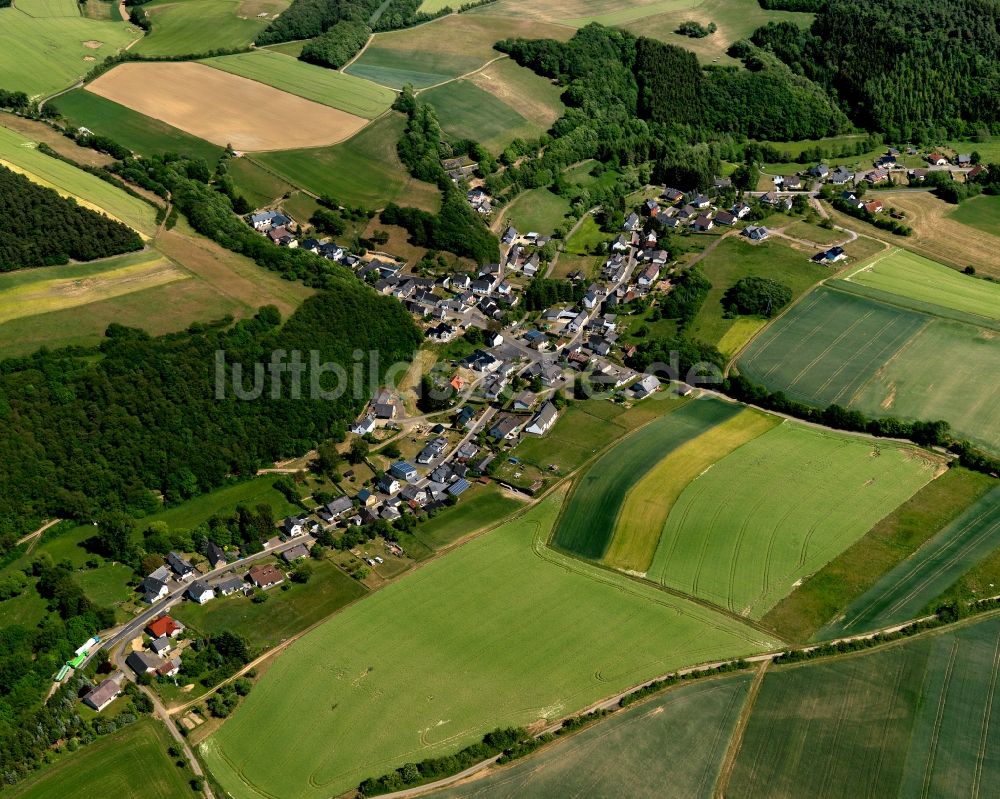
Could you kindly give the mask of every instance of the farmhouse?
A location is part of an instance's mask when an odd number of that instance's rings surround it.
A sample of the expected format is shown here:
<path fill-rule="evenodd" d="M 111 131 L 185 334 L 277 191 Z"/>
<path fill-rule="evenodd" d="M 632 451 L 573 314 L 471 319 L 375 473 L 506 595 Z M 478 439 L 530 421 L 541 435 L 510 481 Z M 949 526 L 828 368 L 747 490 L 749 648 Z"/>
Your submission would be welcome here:
<path fill-rule="evenodd" d="M 121 687 L 119 682 L 112 678 L 106 678 L 101 683 L 86 694 L 83 699 L 84 703 L 99 713 L 114 701 L 114 699 L 121 695 Z"/>
<path fill-rule="evenodd" d="M 284 574 L 272 564 L 262 564 L 251 568 L 248 575 L 252 583 L 257 587 L 265 590 L 284 581 Z"/>

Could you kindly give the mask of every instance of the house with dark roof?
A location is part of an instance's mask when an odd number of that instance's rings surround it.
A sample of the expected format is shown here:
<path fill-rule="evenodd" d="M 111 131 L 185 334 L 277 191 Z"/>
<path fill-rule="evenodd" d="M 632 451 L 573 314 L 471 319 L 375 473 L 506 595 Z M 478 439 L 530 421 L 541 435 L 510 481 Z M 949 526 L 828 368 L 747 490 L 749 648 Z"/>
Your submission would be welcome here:
<path fill-rule="evenodd" d="M 419 471 L 412 465 L 405 461 L 399 461 L 391 465 L 389 472 L 392 476 L 404 481 L 410 482 L 419 478 Z"/>
<path fill-rule="evenodd" d="M 337 520 L 354 510 L 354 504 L 350 497 L 343 496 L 335 499 L 325 504 L 319 511 L 320 518 L 327 522 L 332 522 Z"/>
<path fill-rule="evenodd" d="M 228 562 L 224 551 L 220 546 L 209 540 L 206 551 L 206 555 L 209 565 L 213 569 L 220 568 Z"/>
<path fill-rule="evenodd" d="M 829 249 L 816 254 L 812 259 L 815 263 L 828 264 L 833 263 L 845 259 L 847 256 L 843 248 L 839 246 L 834 246 Z"/>
<path fill-rule="evenodd" d="M 217 592 L 222 596 L 228 596 L 241 590 L 246 586 L 243 578 L 237 575 L 231 575 L 216 582 L 214 586 Z"/>
<path fill-rule="evenodd" d="M 96 711 L 101 712 L 117 698 L 122 693 L 121 689 L 120 682 L 110 678 L 106 678 L 83 697 L 83 702 Z"/>
<path fill-rule="evenodd" d="M 126 664 L 137 674 L 151 674 L 157 672 L 164 664 L 163 659 L 151 652 L 141 650 L 130 653 L 126 659 Z"/>
<path fill-rule="evenodd" d="M 143 593 L 143 600 L 152 605 L 169 594 L 169 588 L 165 582 L 150 575 L 145 578 L 140 585 L 140 589 Z"/>
<path fill-rule="evenodd" d="M 768 238 L 769 232 L 767 228 L 763 226 L 755 226 L 749 225 L 740 234 L 748 238 L 752 241 L 762 241 Z"/>
<path fill-rule="evenodd" d="M 284 551 L 281 556 L 283 560 L 290 564 L 291 563 L 298 559 L 309 557 L 309 551 L 305 545 L 300 544 Z"/>
<path fill-rule="evenodd" d="M 837 166 L 830 175 L 830 182 L 834 185 L 843 185 L 853 180 L 854 174 L 842 166 Z"/>
<path fill-rule="evenodd" d="M 641 228 L 641 219 L 635 212 L 631 212 L 626 218 L 622 228 L 624 231 L 633 232 Z"/>
<path fill-rule="evenodd" d="M 165 559 L 167 563 L 179 579 L 185 580 L 192 579 L 195 574 L 195 569 L 191 563 L 176 552 L 170 552 Z"/>
<path fill-rule="evenodd" d="M 666 200 L 672 204 L 675 204 L 681 201 L 685 196 L 684 192 L 669 187 L 661 194 L 661 198 Z"/>
<path fill-rule="evenodd" d="M 199 604 L 204 604 L 215 597 L 214 589 L 207 583 L 201 580 L 195 580 L 189 587 L 185 593 L 188 597 Z"/>

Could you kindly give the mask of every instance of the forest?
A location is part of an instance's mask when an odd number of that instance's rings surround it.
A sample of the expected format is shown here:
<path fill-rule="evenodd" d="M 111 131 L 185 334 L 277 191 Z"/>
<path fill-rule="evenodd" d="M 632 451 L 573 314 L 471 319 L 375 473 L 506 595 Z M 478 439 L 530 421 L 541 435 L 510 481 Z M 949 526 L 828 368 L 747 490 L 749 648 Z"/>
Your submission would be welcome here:
<path fill-rule="evenodd" d="M 319 373 L 309 362 L 312 349 L 318 353 L 318 364 L 337 362 L 350 374 L 355 350 L 377 358 L 380 377 L 391 364 L 409 360 L 422 338 L 403 306 L 391 298 L 382 297 L 352 277 L 344 277 L 330 291 L 311 296 L 283 325 L 275 308 L 264 308 L 253 318 L 228 326 L 225 321 L 158 338 L 133 329 L 111 324 L 95 361 L 92 351 L 41 351 L 28 357 L 0 362 L 0 514 L 0 552 L 9 548 L 16 534 L 32 528 L 40 516 L 90 520 L 98 510 L 119 510 L 138 515 L 157 509 L 156 492 L 171 505 L 237 478 L 253 475 L 261 465 L 308 451 L 324 439 L 343 439 L 348 422 L 359 412 L 374 388 L 347 378 L 344 394 L 334 399 L 310 399 L 313 379 L 326 391 L 334 375 Z M 301 399 L 293 396 L 288 372 L 283 373 L 280 396 L 274 399 L 270 389 L 254 402 L 237 399 L 233 385 L 237 376 L 222 384 L 224 397 L 217 392 L 220 352 L 227 365 L 243 365 L 241 384 L 249 387 L 256 379 L 253 365 L 270 363 L 273 351 L 302 352 Z"/>
<path fill-rule="evenodd" d="M 363 48 L 371 34 L 371 29 L 364 23 L 348 21 L 341 21 L 332 26 L 326 32 L 305 44 L 299 58 L 304 61 L 333 69 L 340 69 Z"/>
<path fill-rule="evenodd" d="M 0 165 L 0 214 L 5 221 L 0 236 L 0 271 L 9 271 L 16 268 L 66 264 L 70 260 L 87 261 L 142 249 L 144 245 L 138 234 L 127 226 L 100 213 L 78 205 L 74 199 L 61 197 L 55 190 L 38 185 L 26 177 Z"/>
<path fill-rule="evenodd" d="M 447 6 L 432 14 L 417 11 L 422 0 L 357 0 L 293 0 L 292 4 L 254 39 L 258 46 L 288 41 L 313 38 L 325 33 L 339 23 L 348 22 L 370 26 L 377 31 L 392 30 L 424 22 L 451 11 Z"/>
<path fill-rule="evenodd" d="M 771 23 L 752 34 L 753 44 L 771 50 L 795 72 L 823 86 L 861 128 L 885 132 L 891 140 L 925 142 L 939 137 L 968 135 L 1000 121 L 1000 55 L 1000 3 L 996 0 L 881 0 L 829 0 L 820 9 L 809 31 L 790 23 Z"/>

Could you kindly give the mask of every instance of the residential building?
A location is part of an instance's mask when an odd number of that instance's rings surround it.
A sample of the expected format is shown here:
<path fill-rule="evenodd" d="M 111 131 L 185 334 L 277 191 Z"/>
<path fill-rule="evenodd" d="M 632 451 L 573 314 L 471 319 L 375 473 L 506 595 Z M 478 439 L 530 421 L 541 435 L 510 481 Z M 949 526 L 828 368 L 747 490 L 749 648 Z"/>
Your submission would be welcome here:
<path fill-rule="evenodd" d="M 199 604 L 203 604 L 209 601 L 215 597 L 214 589 L 207 583 L 198 579 L 190 585 L 186 592 L 187 596 Z"/>
<path fill-rule="evenodd" d="M 122 693 L 121 689 L 120 682 L 112 678 L 106 678 L 84 696 L 83 702 L 96 711 L 101 712 L 117 698 Z"/>
<path fill-rule="evenodd" d="M 540 436 L 545 434 L 552 426 L 555 422 L 558 416 L 558 412 L 554 404 L 550 401 L 546 401 L 536 415 L 534 416 L 525 429 L 525 432 Z"/>
<path fill-rule="evenodd" d="M 253 585 L 262 589 L 267 589 L 283 582 L 285 578 L 284 575 L 275 565 L 269 563 L 254 566 L 249 571 L 248 576 Z"/>

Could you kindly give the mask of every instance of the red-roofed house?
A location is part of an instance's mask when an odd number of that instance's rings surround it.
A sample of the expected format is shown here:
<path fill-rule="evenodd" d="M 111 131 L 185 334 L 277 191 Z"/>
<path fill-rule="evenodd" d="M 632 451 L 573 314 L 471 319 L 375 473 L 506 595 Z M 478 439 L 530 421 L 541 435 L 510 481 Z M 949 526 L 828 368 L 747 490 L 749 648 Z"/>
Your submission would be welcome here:
<path fill-rule="evenodd" d="M 948 162 L 947 158 L 943 155 L 935 152 L 928 155 L 927 159 L 930 164 L 938 166 L 945 166 Z"/>
<path fill-rule="evenodd" d="M 882 212 L 884 206 L 881 200 L 875 200 L 870 202 L 869 202 L 864 205 L 865 210 L 872 214 L 876 214 Z"/>
<path fill-rule="evenodd" d="M 157 639 L 164 636 L 175 637 L 184 631 L 184 626 L 168 615 L 164 615 L 157 618 L 146 627 L 146 631 L 152 638 Z"/>

